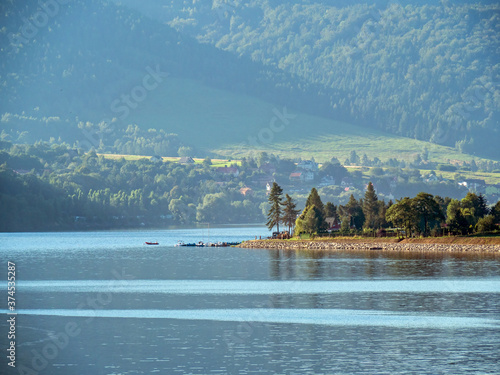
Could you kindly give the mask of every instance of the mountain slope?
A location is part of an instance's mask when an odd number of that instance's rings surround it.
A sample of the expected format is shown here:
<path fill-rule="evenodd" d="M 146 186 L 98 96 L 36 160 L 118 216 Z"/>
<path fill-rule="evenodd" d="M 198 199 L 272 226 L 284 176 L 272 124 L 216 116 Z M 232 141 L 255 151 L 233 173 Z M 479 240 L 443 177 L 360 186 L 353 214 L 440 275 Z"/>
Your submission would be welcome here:
<path fill-rule="evenodd" d="M 394 158 L 412 161 L 416 154 L 428 151 L 430 160 L 445 163 L 449 160 L 472 160 L 471 156 L 459 153 L 453 148 L 398 136 L 377 130 L 303 113 L 292 107 L 283 107 L 249 96 L 209 87 L 192 80 L 169 78 L 155 90 L 149 93 L 149 98 L 130 114 L 130 120 L 146 128 L 164 129 L 177 134 L 189 144 L 218 155 L 236 158 L 264 151 L 291 158 L 301 157 L 306 158 L 314 157 L 320 161 L 328 161 L 334 156 L 343 161 L 353 149 L 361 154 L 365 153 L 371 157 L 377 156 L 382 159 Z"/>
<path fill-rule="evenodd" d="M 422 1 L 393 2 L 389 1 L 355 1 L 349 2 L 264 0 L 194 3 L 187 0 L 175 0 L 166 5 L 162 2 L 153 0 L 144 5 L 125 0 L 121 1 L 171 25 L 182 33 L 237 55 L 249 57 L 264 64 L 298 76 L 317 85 L 327 99 L 316 113 L 373 128 L 381 129 L 396 134 L 456 147 L 464 151 L 486 154 L 496 158 L 500 157 L 497 145 L 500 140 L 500 91 L 500 7 L 496 1 L 444 1 L 440 2 Z M 332 117 L 328 110 L 335 112 Z"/>
<path fill-rule="evenodd" d="M 6 99 L 0 103 L 0 129 L 8 133 L 13 141 L 32 141 L 54 137 L 70 143 L 86 141 L 84 132 L 77 125 L 82 122 L 92 122 L 94 127 L 108 133 L 103 149 L 114 145 L 113 130 L 122 130 L 134 122 L 144 129 L 156 128 L 179 134 L 185 143 L 203 151 L 226 155 L 241 154 L 242 150 L 265 150 L 292 156 L 310 156 L 317 154 L 326 159 L 344 154 L 352 150 L 380 157 L 394 157 L 419 152 L 425 147 L 436 152 L 438 160 L 470 158 L 451 149 L 396 136 L 373 127 L 353 126 L 348 120 L 356 120 L 357 112 L 340 108 L 355 95 L 362 96 L 361 85 L 350 93 L 342 89 L 332 91 L 311 77 L 253 60 L 243 52 L 237 57 L 233 51 L 222 51 L 131 10 L 108 2 L 76 0 L 61 7 L 45 26 L 38 28 L 36 36 L 22 42 L 24 21 L 37 12 L 38 2 L 31 0 L 22 5 L 2 3 L 0 7 L 3 30 L 0 34 L 0 95 Z M 290 122 L 273 121 L 285 108 L 292 117 L 284 119 Z M 206 18 L 219 17 L 213 11 Z M 487 140 L 497 140 L 493 133 Z M 180 2 L 171 2 L 173 8 Z"/>

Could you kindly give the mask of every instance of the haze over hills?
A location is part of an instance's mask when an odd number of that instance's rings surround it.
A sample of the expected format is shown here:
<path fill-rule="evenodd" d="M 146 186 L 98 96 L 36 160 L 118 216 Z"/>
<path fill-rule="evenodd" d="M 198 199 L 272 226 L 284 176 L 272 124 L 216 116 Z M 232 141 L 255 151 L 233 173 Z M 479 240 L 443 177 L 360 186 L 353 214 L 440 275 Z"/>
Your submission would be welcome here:
<path fill-rule="evenodd" d="M 1 5 L 0 95 L 5 99 L 0 103 L 1 127 L 12 140 L 27 141 L 61 137 L 61 141 L 88 143 L 85 134 L 92 133 L 102 148 L 115 143 L 111 129 L 124 129 L 133 122 L 143 129 L 154 128 L 178 134 L 183 144 L 194 147 L 198 152 L 241 155 L 242 150 L 265 150 L 277 153 L 290 152 L 300 156 L 318 155 L 327 161 L 330 150 L 337 148 L 342 153 L 355 149 L 384 157 L 416 152 L 426 147 L 452 159 L 468 158 L 467 153 L 500 160 L 498 126 L 500 97 L 498 89 L 499 57 L 499 5 L 486 3 L 444 2 L 439 5 L 416 1 L 406 7 L 379 2 L 373 7 L 360 2 L 329 6 L 329 2 L 303 2 L 299 4 L 279 1 L 213 2 L 171 1 L 166 5 L 156 0 L 145 4 L 127 1 L 111 2 L 77 0 L 47 12 L 47 24 L 28 30 L 26 20 L 37 14 L 37 1 Z M 291 115 L 284 121 L 270 128 L 273 118 L 287 112 Z M 89 122 L 84 133 L 78 122 Z M 135 5 L 135 11 L 122 5 Z M 453 148 L 432 145 L 429 141 Z"/>

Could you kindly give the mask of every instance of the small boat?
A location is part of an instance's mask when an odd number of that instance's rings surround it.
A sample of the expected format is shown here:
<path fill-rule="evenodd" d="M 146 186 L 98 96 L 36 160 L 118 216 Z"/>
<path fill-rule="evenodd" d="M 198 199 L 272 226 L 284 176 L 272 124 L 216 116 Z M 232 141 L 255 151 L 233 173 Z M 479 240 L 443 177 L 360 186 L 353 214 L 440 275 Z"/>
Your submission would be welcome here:
<path fill-rule="evenodd" d="M 199 245 L 195 243 L 185 243 L 182 241 L 178 241 L 178 243 L 173 246 L 178 247 L 194 247 Z"/>
<path fill-rule="evenodd" d="M 159 245 L 159 243 L 157 242 L 147 242 L 146 240 L 145 244 L 148 245 Z"/>

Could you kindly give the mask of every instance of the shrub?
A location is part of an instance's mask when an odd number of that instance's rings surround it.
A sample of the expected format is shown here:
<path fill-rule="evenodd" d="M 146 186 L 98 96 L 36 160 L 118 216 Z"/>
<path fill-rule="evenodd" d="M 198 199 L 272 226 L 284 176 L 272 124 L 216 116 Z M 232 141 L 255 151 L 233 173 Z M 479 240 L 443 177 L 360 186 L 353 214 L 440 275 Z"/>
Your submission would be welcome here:
<path fill-rule="evenodd" d="M 481 233 L 489 232 L 495 230 L 496 227 L 494 217 L 493 215 L 488 215 L 479 219 L 476 225 L 476 232 Z"/>
<path fill-rule="evenodd" d="M 442 171 L 446 171 L 453 172 L 457 170 L 457 168 L 455 166 L 451 165 L 439 164 L 437 168 L 438 170 Z"/>

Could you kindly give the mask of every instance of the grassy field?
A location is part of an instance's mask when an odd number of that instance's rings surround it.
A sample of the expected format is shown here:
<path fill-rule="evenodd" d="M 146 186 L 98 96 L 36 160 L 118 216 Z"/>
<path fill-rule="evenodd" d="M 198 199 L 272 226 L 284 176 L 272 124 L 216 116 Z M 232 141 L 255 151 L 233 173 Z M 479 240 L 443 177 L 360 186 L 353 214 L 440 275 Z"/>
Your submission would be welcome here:
<path fill-rule="evenodd" d="M 163 129 L 170 133 L 177 133 L 185 143 L 227 158 L 238 158 L 263 151 L 269 152 L 285 157 L 315 158 L 319 163 L 329 160 L 334 156 L 343 161 L 348 157 L 351 150 L 355 150 L 360 156 L 365 153 L 371 158 L 378 157 L 382 160 L 392 158 L 412 160 L 416 154 L 428 150 L 429 160 L 445 163 L 449 160 L 469 161 L 474 158 L 470 155 L 460 154 L 455 149 L 413 139 L 405 138 L 339 121 L 313 116 L 298 112 L 292 107 L 287 107 L 285 113 L 282 107 L 251 97 L 205 86 L 196 81 L 174 78 L 168 78 L 156 89 L 148 93 L 148 97 L 136 108 L 130 112 L 130 116 L 125 120 L 129 123 L 137 123 L 140 127 Z M 276 115 L 284 113 L 288 114 L 284 124 Z"/>
<path fill-rule="evenodd" d="M 97 154 L 103 156 L 107 159 L 116 160 L 123 158 L 129 161 L 134 161 L 144 159 L 150 159 L 152 156 L 136 155 L 110 154 Z M 221 167 L 228 166 L 234 164 L 241 165 L 241 160 L 219 159 L 211 159 L 212 163 L 211 167 Z M 163 162 L 179 162 L 180 157 L 162 157 Z M 193 158 L 195 164 L 202 164 L 204 159 L 198 158 Z"/>
<path fill-rule="evenodd" d="M 500 173 L 475 172 L 465 171 L 450 172 L 449 171 L 435 171 L 438 176 L 441 175 L 447 179 L 454 180 L 457 173 L 465 179 L 484 179 L 487 184 L 500 184 Z M 118 160 L 118 159 L 122 158 L 133 161 L 143 159 L 150 159 L 152 156 L 134 155 L 106 154 L 99 154 L 108 159 Z M 241 160 L 227 159 L 212 159 L 212 168 L 228 166 L 232 164 L 241 165 Z M 364 177 L 368 178 L 371 176 L 369 171 L 373 168 L 368 167 L 352 166 L 347 166 L 348 171 L 361 170 Z M 163 157 L 163 162 L 178 162 L 180 158 L 178 157 Z M 193 158 L 196 164 L 201 164 L 204 159 L 198 158 Z M 432 171 L 423 169 L 419 171 L 423 175 L 428 174 Z"/>
<path fill-rule="evenodd" d="M 435 170 L 436 175 L 441 175 L 447 179 L 454 180 L 456 175 L 460 175 L 464 179 L 480 179 L 484 180 L 488 184 L 500 184 L 500 173 L 477 172 L 463 171 L 450 172 L 444 171 Z M 422 174 L 428 174 L 432 171 L 428 170 L 420 170 Z"/>

